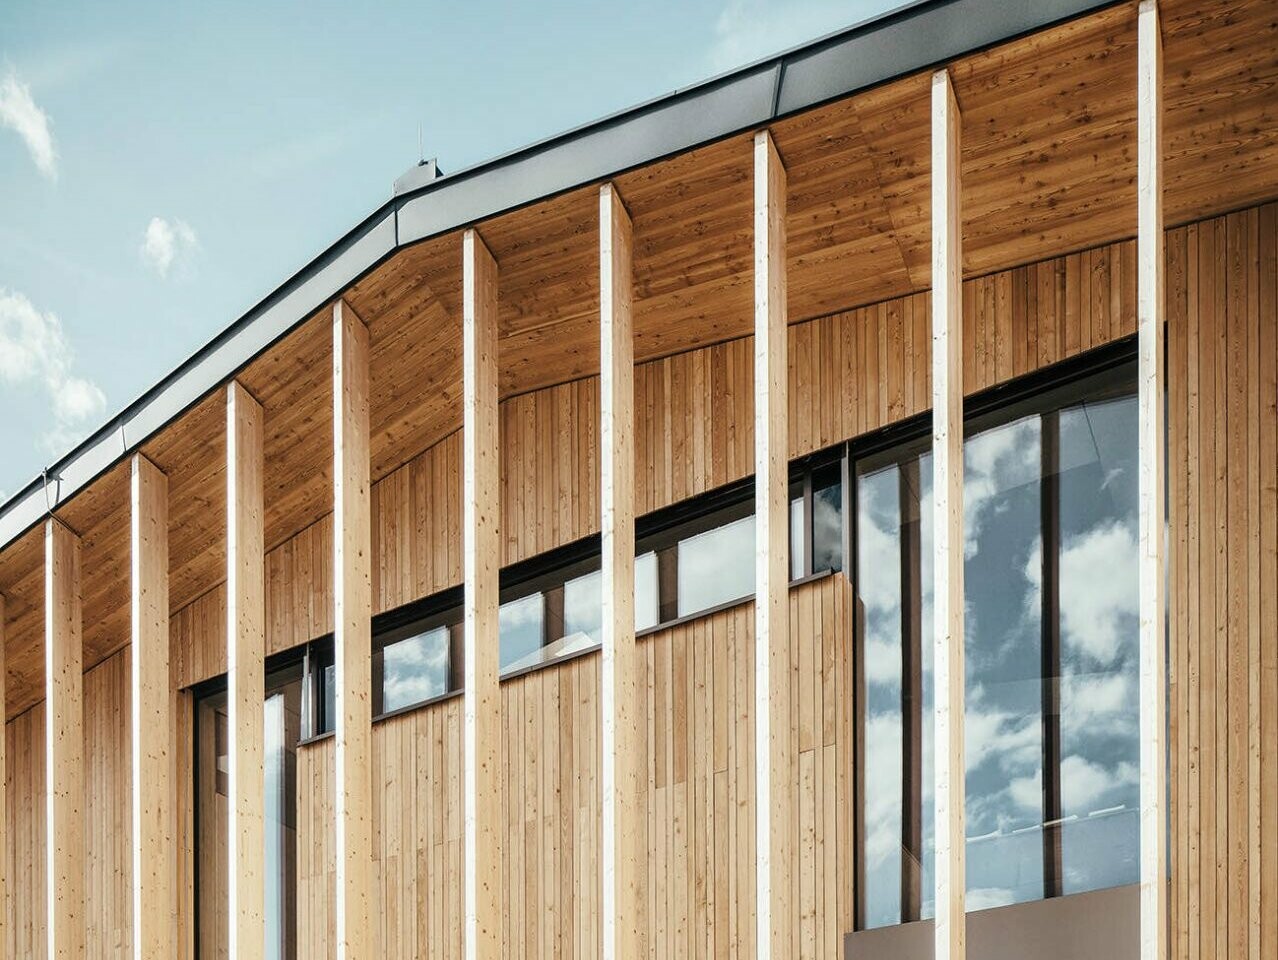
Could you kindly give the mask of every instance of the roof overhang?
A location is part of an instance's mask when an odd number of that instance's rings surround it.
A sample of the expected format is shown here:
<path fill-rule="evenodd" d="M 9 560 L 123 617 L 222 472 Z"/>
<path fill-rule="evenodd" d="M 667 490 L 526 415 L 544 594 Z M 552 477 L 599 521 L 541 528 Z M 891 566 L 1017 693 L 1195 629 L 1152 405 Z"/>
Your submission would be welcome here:
<path fill-rule="evenodd" d="M 922 0 L 792 50 L 439 179 L 387 202 L 76 448 L 0 506 L 0 549 L 4 548 L 218 386 L 399 249 L 703 145 L 1072 18 L 1114 4 L 1117 0 L 1036 0 L 1032 3 L 1009 3 L 1004 0 Z"/>

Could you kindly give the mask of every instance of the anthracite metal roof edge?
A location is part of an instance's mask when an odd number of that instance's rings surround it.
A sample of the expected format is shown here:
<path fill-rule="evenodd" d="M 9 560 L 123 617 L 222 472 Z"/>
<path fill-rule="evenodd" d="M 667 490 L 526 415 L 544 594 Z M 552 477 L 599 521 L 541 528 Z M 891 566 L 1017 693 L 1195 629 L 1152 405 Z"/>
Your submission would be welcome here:
<path fill-rule="evenodd" d="M 281 339 L 326 303 L 402 248 L 730 136 L 1069 19 L 1115 4 L 1123 0 L 1035 0 L 1031 4 L 994 0 L 916 0 L 864 22 L 443 177 L 387 201 L 97 431 L 0 506 L 0 550 L 8 546 L 80 490 L 134 452 L 140 445 Z"/>

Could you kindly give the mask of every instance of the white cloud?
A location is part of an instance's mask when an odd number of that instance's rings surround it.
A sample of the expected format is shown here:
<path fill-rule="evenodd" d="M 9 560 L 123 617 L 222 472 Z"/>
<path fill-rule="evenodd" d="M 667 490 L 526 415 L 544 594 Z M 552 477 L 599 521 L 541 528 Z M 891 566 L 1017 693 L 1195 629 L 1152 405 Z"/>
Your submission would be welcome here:
<path fill-rule="evenodd" d="M 46 392 L 52 417 L 52 425 L 41 441 L 47 452 L 55 457 L 60 456 L 79 440 L 105 411 L 106 399 L 102 391 L 90 380 L 73 374 L 74 355 L 59 318 L 53 313 L 41 313 L 24 294 L 0 289 L 0 383 L 19 387 L 34 385 Z"/>
<path fill-rule="evenodd" d="M 1127 523 L 1115 522 L 1096 527 L 1065 543 L 1060 560 L 1062 631 L 1066 647 L 1084 652 L 1100 664 L 1109 665 L 1134 648 L 1138 617 L 1139 586 L 1137 572 L 1138 549 L 1136 532 Z"/>
<path fill-rule="evenodd" d="M 34 101 L 28 87 L 11 68 L 0 83 L 0 125 L 14 130 L 24 141 L 33 161 L 42 174 L 51 180 L 57 178 L 57 153 L 51 131 L 51 124 L 48 116 Z"/>
<path fill-rule="evenodd" d="M 1010 889 L 999 887 L 975 887 L 967 890 L 965 896 L 966 911 L 973 912 L 1003 906 L 1016 902 L 1016 892 Z"/>
<path fill-rule="evenodd" d="M 1140 777 L 1137 765 L 1123 760 L 1109 767 L 1077 755 L 1069 755 L 1062 760 L 1061 771 L 1062 808 L 1066 815 L 1075 814 L 1085 816 L 1099 807 L 1107 806 L 1114 800 L 1113 791 L 1136 786 Z"/>
<path fill-rule="evenodd" d="M 143 262 L 155 270 L 161 278 L 168 278 L 171 269 L 176 266 L 181 269 L 189 265 L 190 259 L 199 246 L 198 239 L 192 227 L 181 219 L 170 220 L 160 217 L 152 217 L 146 229 L 139 251 Z"/>

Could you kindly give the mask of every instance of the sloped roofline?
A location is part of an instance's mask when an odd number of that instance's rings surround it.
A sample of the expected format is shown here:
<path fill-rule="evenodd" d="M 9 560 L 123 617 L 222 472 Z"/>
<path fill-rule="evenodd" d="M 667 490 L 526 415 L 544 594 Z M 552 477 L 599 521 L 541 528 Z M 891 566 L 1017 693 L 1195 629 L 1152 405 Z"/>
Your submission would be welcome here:
<path fill-rule="evenodd" d="M 1107 6 L 1117 0 L 916 0 L 879 16 L 784 52 L 396 194 L 75 448 L 0 506 L 0 550 L 6 547 L 49 514 L 281 339 L 316 311 L 401 248 L 775 121 L 787 116 Z"/>

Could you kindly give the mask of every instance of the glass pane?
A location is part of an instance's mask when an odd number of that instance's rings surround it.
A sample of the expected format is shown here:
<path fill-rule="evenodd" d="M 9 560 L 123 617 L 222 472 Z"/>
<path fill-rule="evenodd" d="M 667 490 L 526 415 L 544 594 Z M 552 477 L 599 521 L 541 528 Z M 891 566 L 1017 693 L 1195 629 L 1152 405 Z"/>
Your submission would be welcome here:
<path fill-rule="evenodd" d="M 823 477 L 820 473 L 814 478 L 813 501 L 813 572 L 819 572 L 827 570 L 840 571 L 843 567 L 843 543 L 842 484 L 836 467 L 833 471 L 835 479 L 822 484 Z"/>
<path fill-rule="evenodd" d="M 227 863 L 228 837 L 229 768 L 226 694 L 220 693 L 197 700 L 195 729 L 197 762 L 195 771 L 196 813 L 195 838 L 200 869 L 196 891 L 196 908 L 199 918 L 196 951 L 200 960 L 219 960 L 228 956 Z"/>
<path fill-rule="evenodd" d="M 857 479 L 857 592 L 863 624 L 863 672 L 861 692 L 864 704 L 864 859 L 865 885 L 863 927 L 870 928 L 901 922 L 902 816 L 902 637 L 899 469 L 894 465 Z"/>
<path fill-rule="evenodd" d="M 964 502 L 967 810 L 967 907 L 971 911 L 1043 897 L 1042 694 L 1040 419 L 1034 415 L 974 435 L 964 445 Z"/>
<path fill-rule="evenodd" d="M 299 664 L 267 676 L 264 709 L 263 769 L 264 781 L 264 895 L 265 955 L 270 960 L 295 960 L 297 951 L 296 924 L 296 746 L 300 735 L 302 678 Z M 196 896 L 198 938 L 196 955 L 203 960 L 220 960 L 228 955 L 227 881 L 228 819 L 227 694 L 222 691 L 196 701 L 196 856 L 200 867 Z"/>
<path fill-rule="evenodd" d="M 543 642 L 544 596 L 539 592 L 501 605 L 499 613 L 499 638 L 501 668 L 504 669 L 539 649 Z"/>
<path fill-rule="evenodd" d="M 755 532 L 754 518 L 752 514 L 678 543 L 678 593 L 677 616 L 682 617 L 734 600 L 748 596 L 754 592 Z"/>
<path fill-rule="evenodd" d="M 287 809 L 292 807 L 292 794 L 285 782 L 285 707 L 283 693 L 268 696 L 265 706 L 264 773 L 266 801 L 265 808 L 265 895 L 266 957 L 273 960 L 284 957 L 287 938 L 285 928 L 286 888 L 291 886 L 284 873 L 290 848 L 295 837 L 290 825 L 293 818 Z"/>
<path fill-rule="evenodd" d="M 920 763 L 921 831 L 922 853 L 920 903 L 920 919 L 932 919 L 935 915 L 934 746 L 934 687 L 933 664 L 934 617 L 933 612 L 934 585 L 933 572 L 933 486 L 932 455 L 928 453 L 918 458 L 919 511 L 920 605 L 920 658 L 922 673 L 921 759 Z"/>
<path fill-rule="evenodd" d="M 1060 558 L 1059 562 L 1061 667 L 1061 833 L 1063 893 L 1072 893 L 1136 882 L 1139 878 L 1138 592 L 1137 441 L 1137 402 L 1131 397 L 1068 408 L 1060 413 Z"/>
<path fill-rule="evenodd" d="M 320 720 L 320 730 L 325 733 L 332 732 L 336 730 L 336 707 L 335 702 L 336 686 L 335 665 L 330 663 L 323 668 L 323 690 L 322 713 Z"/>
<path fill-rule="evenodd" d="M 793 581 L 801 578 L 805 575 L 804 566 L 805 538 L 803 496 L 791 500 L 790 505 L 789 538 L 790 560 L 790 577 Z"/>
<path fill-rule="evenodd" d="M 658 573 L 657 556 L 655 552 L 648 552 L 637 557 L 635 564 L 635 628 L 639 631 L 656 626 L 659 621 Z"/>
<path fill-rule="evenodd" d="M 596 643 L 601 641 L 602 612 L 601 608 L 602 586 L 602 571 L 595 571 L 564 583 L 564 636 L 569 639 L 580 634 Z"/>
<path fill-rule="evenodd" d="M 448 626 L 440 626 L 383 647 L 382 712 L 389 712 L 448 693 L 450 669 L 450 630 Z"/>

